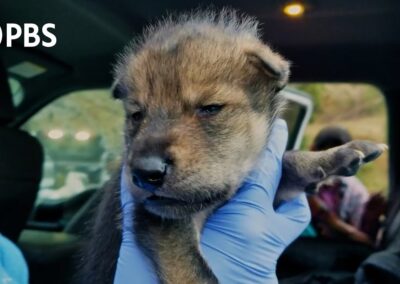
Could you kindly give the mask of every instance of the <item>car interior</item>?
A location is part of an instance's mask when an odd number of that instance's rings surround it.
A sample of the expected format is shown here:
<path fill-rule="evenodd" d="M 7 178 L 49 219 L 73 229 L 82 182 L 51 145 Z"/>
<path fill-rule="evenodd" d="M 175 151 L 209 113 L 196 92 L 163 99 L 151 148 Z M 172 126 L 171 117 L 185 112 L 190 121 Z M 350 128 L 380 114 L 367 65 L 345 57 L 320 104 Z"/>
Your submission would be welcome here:
<path fill-rule="evenodd" d="M 104 138 L 98 137 L 89 146 L 73 149 L 67 160 L 51 140 L 44 143 L 40 122 L 56 115 L 61 100 L 68 107 L 70 121 L 87 120 L 103 111 L 101 101 L 109 103 L 110 120 L 122 109 L 111 99 L 112 67 L 117 55 L 129 41 L 147 25 L 167 14 L 207 7 L 217 9 L 228 6 L 255 17 L 262 22 L 262 38 L 292 62 L 291 81 L 301 83 L 314 82 L 367 83 L 376 87 L 384 94 L 387 107 L 389 158 L 389 176 L 388 203 L 383 238 L 379 250 L 390 247 L 400 233 L 400 152 L 396 146 L 400 144 L 398 125 L 400 121 L 400 108 L 398 74 L 400 43 L 400 2 L 395 0 L 378 1 L 368 0 L 361 1 L 307 0 L 301 1 L 306 7 L 305 14 L 298 18 L 289 17 L 281 12 L 286 1 L 183 1 L 179 0 L 157 1 L 133 1 L 123 0 L 116 2 L 101 0 L 72 1 L 54 0 L 27 1 L 19 0 L 1 0 L 0 5 L 0 28 L 9 23 L 34 23 L 40 26 L 50 22 L 55 24 L 56 45 L 51 48 L 41 47 L 23 48 L 23 39 L 17 40 L 12 47 L 0 46 L 0 232 L 13 241 L 21 248 L 29 266 L 31 283 L 71 283 L 79 265 L 79 251 L 86 238 L 92 214 L 101 197 L 101 189 L 109 177 L 102 168 L 119 160 L 120 140 L 103 142 Z M 359 266 L 375 249 L 346 240 L 336 241 L 305 238 L 298 238 L 284 253 L 279 260 L 277 271 L 280 281 L 301 275 L 324 273 L 353 275 Z M 290 134 L 288 149 L 298 149 L 312 110 L 312 101 L 308 95 L 288 88 L 283 91 L 289 101 L 287 118 Z M 39 190 L 58 183 L 59 175 L 68 173 L 72 186 L 78 187 L 76 194 L 52 196 L 52 192 Z M 88 178 L 70 170 L 79 166 L 95 177 L 96 183 L 87 182 Z M 61 155 L 62 165 L 55 166 L 48 156 Z M 55 140 L 64 135 L 58 128 L 47 134 Z M 84 155 L 89 162 L 75 166 L 76 156 Z M 85 141 L 89 134 L 83 131 L 75 134 L 75 139 Z M 97 124 L 96 128 L 109 127 L 118 129 L 119 121 L 114 124 Z M 104 143 L 117 146 L 105 156 Z"/>

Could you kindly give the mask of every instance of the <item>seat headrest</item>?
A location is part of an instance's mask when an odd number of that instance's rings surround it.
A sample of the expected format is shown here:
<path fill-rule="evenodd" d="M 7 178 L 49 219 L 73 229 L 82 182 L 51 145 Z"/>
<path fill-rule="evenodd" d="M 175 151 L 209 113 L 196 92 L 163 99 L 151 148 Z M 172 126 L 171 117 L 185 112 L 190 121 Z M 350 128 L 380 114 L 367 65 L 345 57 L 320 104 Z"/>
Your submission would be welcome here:
<path fill-rule="evenodd" d="M 14 120 L 15 114 L 15 109 L 13 103 L 12 96 L 9 84 L 8 83 L 8 78 L 6 70 L 1 61 L 0 62 L 0 126 L 3 126 Z"/>

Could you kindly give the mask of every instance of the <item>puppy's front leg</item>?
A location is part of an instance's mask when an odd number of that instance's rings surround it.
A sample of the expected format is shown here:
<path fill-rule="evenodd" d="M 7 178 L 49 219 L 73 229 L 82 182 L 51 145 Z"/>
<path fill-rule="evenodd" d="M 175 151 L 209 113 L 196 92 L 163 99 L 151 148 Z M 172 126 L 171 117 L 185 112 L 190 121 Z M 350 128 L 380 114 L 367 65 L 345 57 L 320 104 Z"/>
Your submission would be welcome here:
<path fill-rule="evenodd" d="M 369 141 L 355 140 L 340 146 L 323 151 L 314 152 L 306 151 L 289 151 L 284 153 L 282 164 L 282 177 L 280 183 L 274 202 L 274 207 L 278 206 L 280 202 L 289 200 L 297 196 L 302 192 L 315 193 L 316 188 L 318 183 L 330 176 L 334 175 L 343 176 L 351 176 L 356 174 L 362 164 L 367 163 L 379 157 L 388 147 L 384 144 L 373 143 Z"/>
<path fill-rule="evenodd" d="M 179 219 L 163 219 L 148 212 L 142 207 L 138 206 L 135 213 L 135 227 L 137 242 L 146 254 L 152 259 L 161 283 L 166 284 L 213 284 L 218 283 L 217 279 L 214 275 L 201 255 L 199 249 L 198 233 L 196 225 L 191 217 Z"/>

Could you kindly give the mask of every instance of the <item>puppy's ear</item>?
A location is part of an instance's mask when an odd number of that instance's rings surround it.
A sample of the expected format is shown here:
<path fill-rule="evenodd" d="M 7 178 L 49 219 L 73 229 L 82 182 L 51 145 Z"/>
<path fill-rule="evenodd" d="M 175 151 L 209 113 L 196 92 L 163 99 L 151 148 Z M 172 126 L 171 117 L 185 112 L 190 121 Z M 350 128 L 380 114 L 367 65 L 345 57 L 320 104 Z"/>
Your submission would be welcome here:
<path fill-rule="evenodd" d="M 111 87 L 111 89 L 112 97 L 116 99 L 122 99 L 126 97 L 127 93 L 126 88 L 123 87 L 119 80 L 115 80 Z"/>
<path fill-rule="evenodd" d="M 273 52 L 268 46 L 264 45 L 256 48 L 247 49 L 246 54 L 248 61 L 261 71 L 267 77 L 268 77 L 272 84 L 274 89 L 278 92 L 286 86 L 288 82 L 290 71 L 290 63 L 278 54 Z"/>

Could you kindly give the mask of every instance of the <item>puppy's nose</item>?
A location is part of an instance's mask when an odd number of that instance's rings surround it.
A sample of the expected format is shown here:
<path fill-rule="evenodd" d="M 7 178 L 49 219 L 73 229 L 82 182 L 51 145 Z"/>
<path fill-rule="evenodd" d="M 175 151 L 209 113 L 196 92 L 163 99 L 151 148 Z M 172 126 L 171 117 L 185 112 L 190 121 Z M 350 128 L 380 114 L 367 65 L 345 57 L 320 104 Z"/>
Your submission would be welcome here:
<path fill-rule="evenodd" d="M 167 160 L 157 156 L 149 156 L 151 157 L 146 157 L 136 160 L 133 170 L 133 182 L 138 186 L 146 190 L 153 191 L 156 187 L 160 187 L 163 184 L 165 175 L 166 175 L 168 165 Z"/>

